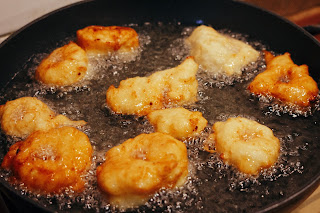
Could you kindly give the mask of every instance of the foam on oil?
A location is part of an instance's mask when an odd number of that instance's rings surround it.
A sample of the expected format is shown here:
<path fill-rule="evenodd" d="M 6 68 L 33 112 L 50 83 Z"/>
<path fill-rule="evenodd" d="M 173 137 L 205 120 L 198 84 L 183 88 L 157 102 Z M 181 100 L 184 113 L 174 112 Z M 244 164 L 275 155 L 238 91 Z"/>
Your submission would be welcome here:
<path fill-rule="evenodd" d="M 183 141 L 188 148 L 189 166 L 190 174 L 185 185 L 178 189 L 168 190 L 162 189 L 150 198 L 145 205 L 127 210 L 135 212 L 209 212 L 213 210 L 220 212 L 228 212 L 243 211 L 249 208 L 255 210 L 269 204 L 274 200 L 280 199 L 291 192 L 287 185 L 291 183 L 291 178 L 304 173 L 306 162 L 311 159 L 306 155 L 314 150 L 319 150 L 319 146 L 313 142 L 314 131 L 319 129 L 319 116 L 317 111 L 308 119 L 303 116 L 293 116 L 280 110 L 276 113 L 268 106 L 260 104 L 260 100 L 250 95 L 247 91 L 247 86 L 257 73 L 266 69 L 262 55 L 258 61 L 247 66 L 241 77 L 232 77 L 208 75 L 205 70 L 200 69 L 197 76 L 199 83 L 199 102 L 185 107 L 189 109 L 200 111 L 209 122 L 208 126 L 200 137 Z M 116 115 L 109 110 L 105 103 L 105 93 L 110 85 L 118 86 L 121 80 L 132 77 L 149 75 L 154 72 L 174 67 L 181 63 L 188 55 L 189 50 L 183 40 L 195 29 L 191 27 L 185 27 L 179 24 L 156 24 L 146 23 L 142 25 L 130 25 L 138 32 L 141 45 L 140 49 L 131 57 L 113 54 L 108 56 L 90 57 L 88 74 L 84 80 L 73 86 L 56 88 L 42 85 L 34 80 L 34 73 L 37 66 L 48 53 L 40 53 L 30 56 L 23 69 L 1 93 L 0 100 L 2 104 L 6 101 L 25 96 L 35 96 L 47 104 L 56 112 L 65 115 L 71 119 L 88 121 L 88 125 L 80 129 L 88 135 L 94 148 L 92 166 L 84 178 L 87 182 L 85 190 L 80 194 L 75 194 L 70 190 L 62 194 L 48 195 L 43 195 L 28 191 L 23 184 L 16 186 L 17 191 L 56 211 L 97 211 L 114 212 L 120 210 L 109 204 L 108 200 L 98 188 L 96 178 L 96 168 L 105 161 L 104 154 L 111 148 L 142 133 L 148 133 L 153 132 L 153 128 L 144 117 Z M 211 132 L 211 128 L 214 123 L 235 116 L 243 116 L 257 121 L 271 128 L 281 141 L 281 154 L 277 163 L 272 168 L 264 170 L 258 177 L 247 176 L 238 172 L 235 168 L 225 164 L 221 161 L 217 153 L 210 154 L 204 151 L 203 143 Z M 267 48 L 258 41 L 251 41 L 248 36 L 226 30 L 219 31 L 248 43 L 259 51 Z M 1 159 L 17 138 L 6 138 L 2 133 L 1 138 Z M 11 174 L 5 171 L 1 171 L 2 178 L 8 180 Z M 71 37 L 56 45 L 60 46 L 69 42 Z M 303 182 L 294 184 L 302 186 Z"/>

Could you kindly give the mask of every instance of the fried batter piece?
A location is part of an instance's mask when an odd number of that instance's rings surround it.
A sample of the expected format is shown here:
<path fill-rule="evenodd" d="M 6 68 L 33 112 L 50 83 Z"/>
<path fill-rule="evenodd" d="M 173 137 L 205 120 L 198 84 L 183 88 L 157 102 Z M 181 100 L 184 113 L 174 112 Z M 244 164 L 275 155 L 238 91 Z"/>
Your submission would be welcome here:
<path fill-rule="evenodd" d="M 64 86 L 71 85 L 83 79 L 87 72 L 88 63 L 88 59 L 85 51 L 74 42 L 70 42 L 70 43 L 62 47 L 55 49 L 47 58 L 43 59 L 39 66 L 37 68 L 35 74 L 35 78 L 39 81 L 45 84 L 50 85 Z"/>
<path fill-rule="evenodd" d="M 240 117 L 235 118 L 230 118 L 224 122 L 216 122 L 213 126 L 214 133 L 209 136 L 215 143 L 215 151 L 219 153 L 222 160 L 226 163 L 233 165 L 241 172 L 252 175 L 257 175 L 261 169 L 270 167 L 277 161 L 280 151 L 280 141 L 273 134 L 271 129 L 255 121 Z M 211 152 L 213 150 L 206 150 Z"/>
<path fill-rule="evenodd" d="M 206 26 L 202 25 L 202 26 L 197 27 L 187 39 L 187 43 L 189 43 L 191 48 L 191 55 L 195 57 L 195 61 L 201 65 L 204 69 L 212 73 L 219 74 L 225 74 L 228 76 L 236 75 L 237 76 L 241 75 L 243 66 L 244 67 L 248 64 L 257 60 L 259 56 L 259 52 L 254 49 L 249 45 L 241 41 L 219 33 L 211 27 Z"/>
<path fill-rule="evenodd" d="M 106 95 L 106 103 L 115 113 L 122 114 L 135 114 L 141 116 L 146 115 L 153 110 L 162 109 L 169 105 L 176 105 L 180 106 L 185 104 L 194 103 L 197 99 L 197 95 L 198 83 L 196 78 L 196 74 L 198 69 L 198 64 L 194 61 L 193 57 L 189 57 L 177 67 L 154 73 L 148 77 L 139 77 L 131 78 L 121 81 L 119 87 L 115 88 L 112 84 L 108 89 Z"/>
<path fill-rule="evenodd" d="M 195 111 L 190 111 L 186 109 L 180 107 L 178 108 L 173 108 L 153 111 L 146 116 L 150 122 L 155 128 L 157 132 L 168 134 L 178 139 L 185 139 L 189 137 L 193 137 L 199 135 L 204 129 L 207 125 L 207 120 L 203 117 L 201 112 Z"/>
<path fill-rule="evenodd" d="M 251 92 L 257 95 L 272 97 L 277 99 L 287 104 L 292 104 L 297 106 L 304 107 L 310 106 L 311 102 L 315 101 L 319 92 L 317 84 L 309 74 L 307 65 L 303 65 L 299 66 L 294 63 L 291 58 L 289 53 L 274 57 L 271 52 L 265 51 L 265 56 L 267 67 L 265 71 L 256 76 L 254 80 L 250 84 L 248 88 Z"/>
<path fill-rule="evenodd" d="M 0 116 L 1 128 L 3 132 L 7 135 L 19 137 L 23 138 L 26 137 L 36 130 L 48 130 L 55 127 L 68 126 L 83 126 L 87 123 L 83 120 L 77 121 L 73 121 L 69 119 L 63 115 L 59 115 L 55 116 L 55 114 L 46 104 L 34 97 L 23 97 L 15 100 L 6 102 L 6 104 L 0 106 Z"/>
<path fill-rule="evenodd" d="M 18 142 L 11 146 L 9 151 L 4 158 L 1 166 L 8 170 L 12 170 L 17 181 L 23 183 L 31 190 L 42 193 L 59 193 L 68 188 L 74 191 L 79 192 L 83 190 L 84 186 L 84 182 L 81 177 L 91 164 L 92 148 L 88 137 L 82 132 L 72 127 L 62 127 L 48 130 L 49 131 L 38 131 L 34 132 L 24 141 Z"/>
<path fill-rule="evenodd" d="M 140 46 L 139 45 L 138 35 L 134 29 L 128 27 L 112 26 L 89 26 L 85 28 L 77 31 L 77 42 L 87 53 L 92 54 L 101 54 L 103 55 L 112 52 L 116 51 L 121 52 L 130 52 Z"/>
<path fill-rule="evenodd" d="M 134 207 L 143 204 L 151 196 L 162 187 L 169 188 L 169 189 L 182 186 L 186 181 L 186 177 L 188 174 L 188 165 L 187 150 L 185 144 L 168 135 L 161 133 L 153 133 L 149 134 L 142 134 L 119 145 L 109 150 L 106 154 L 106 160 L 102 165 L 97 168 L 97 179 L 99 187 L 107 194 L 112 204 L 122 208 Z"/>

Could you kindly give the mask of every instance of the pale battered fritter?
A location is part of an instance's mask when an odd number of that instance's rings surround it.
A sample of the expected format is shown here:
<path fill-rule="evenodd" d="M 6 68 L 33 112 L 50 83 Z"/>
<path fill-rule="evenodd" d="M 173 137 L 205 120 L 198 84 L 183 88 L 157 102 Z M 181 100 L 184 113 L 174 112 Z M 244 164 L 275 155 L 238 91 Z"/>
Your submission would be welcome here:
<path fill-rule="evenodd" d="M 294 63 L 291 58 L 289 53 L 285 53 L 285 54 L 274 57 L 269 51 L 265 51 L 265 57 L 267 65 L 267 69 L 263 72 L 256 76 L 254 80 L 250 84 L 248 88 L 251 92 L 257 95 L 270 96 L 275 98 L 287 104 L 291 104 L 296 105 L 301 107 L 305 107 L 310 106 L 311 102 L 316 100 L 319 90 L 317 84 L 309 74 L 307 65 L 303 65 L 299 66 Z"/>
<path fill-rule="evenodd" d="M 193 57 L 189 57 L 177 67 L 162 71 L 155 72 L 155 73 L 148 77 L 139 77 L 131 78 L 121 81 L 119 87 L 115 88 L 112 84 L 107 91 L 106 98 L 107 105 L 116 113 L 121 114 L 127 114 L 146 115 L 153 110 L 162 109 L 169 105 L 176 105 L 180 106 L 185 104 L 194 103 L 197 99 L 198 81 L 197 83 L 196 75 L 198 68 L 198 64 L 194 61 Z"/>
<path fill-rule="evenodd" d="M 62 47 L 55 49 L 48 57 L 44 59 L 36 69 L 35 78 L 39 81 L 45 84 L 50 85 L 64 86 L 71 85 L 83 79 L 87 72 L 88 63 L 88 59 L 86 54 L 84 50 L 76 44 L 74 42 L 70 42 L 70 43 Z"/>
<path fill-rule="evenodd" d="M 161 133 L 153 133 L 151 134 L 142 134 L 121 144 L 109 150 L 106 154 L 105 162 L 97 168 L 97 179 L 99 187 L 107 194 L 112 204 L 124 208 L 136 206 L 143 204 L 151 196 L 162 187 L 169 188 L 181 187 L 186 181 L 186 177 L 188 174 L 188 165 L 187 150 L 185 144 L 175 139 L 171 136 Z"/>
<path fill-rule="evenodd" d="M 201 112 L 195 111 L 190 111 L 186 109 L 180 107 L 178 108 L 173 108 L 153 111 L 146 116 L 150 122 L 155 128 L 157 132 L 168 134 L 178 139 L 184 139 L 195 136 L 199 135 L 204 129 L 207 125 L 207 120 L 203 117 Z"/>
<path fill-rule="evenodd" d="M 103 55 L 112 52 L 116 51 L 121 52 L 129 52 L 139 47 L 138 35 L 134 29 L 128 27 L 112 26 L 89 26 L 85 28 L 77 31 L 77 42 L 87 53 L 92 54 L 101 54 Z"/>
<path fill-rule="evenodd" d="M 82 126 L 86 124 L 86 122 L 82 120 L 78 121 L 73 121 L 69 119 L 63 115 L 59 115 L 55 116 L 55 114 L 46 104 L 34 97 L 23 97 L 15 100 L 6 102 L 6 104 L 0 106 L 0 116 L 1 128 L 3 132 L 7 135 L 25 138 L 26 137 L 36 130 L 48 130 L 55 127 L 66 126 Z"/>
<path fill-rule="evenodd" d="M 13 171 L 14 176 L 18 182 L 21 182 L 31 190 L 42 193 L 59 193 L 68 188 L 77 192 L 80 192 L 84 187 L 84 182 L 81 177 L 91 164 L 92 147 L 88 138 L 84 133 L 72 127 L 62 127 L 48 130 L 49 131 L 38 131 L 34 132 L 24 141 L 18 142 L 11 146 L 9 151 L 4 158 L 1 166 L 6 169 Z"/>
<path fill-rule="evenodd" d="M 200 64 L 202 68 L 212 73 L 221 74 L 225 74 L 229 76 L 234 75 L 238 76 L 242 73 L 242 68 L 248 64 L 257 60 L 259 56 L 259 52 L 254 49 L 249 45 L 241 41 L 219 33 L 211 27 L 206 26 L 202 25 L 202 26 L 197 27 L 187 39 L 187 41 L 190 45 L 191 49 L 190 55 L 194 56 L 196 62 Z"/>
<path fill-rule="evenodd" d="M 223 161 L 236 167 L 241 172 L 253 175 L 257 175 L 260 171 L 262 169 L 270 167 L 277 161 L 280 151 L 280 144 L 279 139 L 274 136 L 271 129 L 255 121 L 240 117 L 235 118 L 230 118 L 224 122 L 216 122 L 213 126 L 214 133 L 210 137 L 215 143 L 215 151 L 219 153 L 221 158 Z"/>

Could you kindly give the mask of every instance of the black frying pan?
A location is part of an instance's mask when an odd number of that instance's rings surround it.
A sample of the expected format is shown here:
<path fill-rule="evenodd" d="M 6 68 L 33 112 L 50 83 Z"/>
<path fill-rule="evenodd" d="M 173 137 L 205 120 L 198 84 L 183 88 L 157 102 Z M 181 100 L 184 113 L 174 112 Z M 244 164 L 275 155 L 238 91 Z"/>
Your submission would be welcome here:
<path fill-rule="evenodd" d="M 181 30 L 181 26 L 196 26 L 201 23 L 211 25 L 217 29 L 226 29 L 247 35 L 249 41 L 259 41 L 268 49 L 278 53 L 290 52 L 295 63 L 308 65 L 311 76 L 318 82 L 320 73 L 320 44 L 307 32 L 291 23 L 275 15 L 243 3 L 231 1 L 195 1 L 191 2 L 181 1 L 88 1 L 69 6 L 49 14 L 33 22 L 15 33 L 8 39 L 0 45 L 0 69 L 1 105 L 10 95 L 1 95 L 11 87 L 16 78 L 24 79 L 28 83 L 33 81 L 27 73 L 26 69 L 40 62 L 30 60 L 34 54 L 51 52 L 65 41 L 73 39 L 77 30 L 90 25 L 125 25 L 133 23 L 139 26 L 146 22 L 154 23 L 161 22 L 165 24 L 171 23 L 175 24 L 179 22 L 177 30 Z M 223 173 L 224 177 L 215 179 L 213 175 L 208 175 L 206 170 L 198 172 L 201 177 L 206 176 L 210 184 L 199 186 L 198 193 L 194 199 L 200 202 L 202 207 L 198 209 L 193 205 L 183 208 L 182 211 L 225 212 L 259 212 L 276 211 L 295 204 L 307 196 L 319 185 L 320 173 L 320 150 L 319 139 L 320 135 L 319 126 L 319 111 L 315 111 L 313 116 L 295 118 L 286 114 L 281 116 L 273 115 L 264 120 L 264 113 L 258 113 L 260 109 L 255 102 L 248 105 L 252 107 L 253 113 L 272 128 L 273 124 L 282 125 L 282 118 L 290 123 L 283 122 L 283 128 L 297 128 L 296 132 L 300 132 L 292 140 L 284 138 L 286 146 L 299 147 L 297 156 L 289 156 L 300 160 L 298 172 L 293 172 L 289 175 L 280 174 L 276 180 L 264 179 L 257 184 L 250 182 L 247 186 L 245 181 L 240 182 L 235 186 L 229 186 L 229 179 L 234 177 L 232 172 Z M 32 210 L 45 211 L 60 211 L 57 203 L 53 201 L 52 205 L 41 203 L 25 195 L 1 178 L 1 190 L 10 207 L 18 211 Z M 8 147 L 7 139 L 2 134 L 0 159 L 6 154 Z M 208 194 L 203 188 L 210 187 L 215 184 L 226 185 Z M 230 92 L 239 90 L 236 85 L 231 87 L 223 87 L 220 91 L 226 95 Z M 75 199 L 72 210 L 88 210 L 77 204 Z M 209 162 L 212 157 L 205 153 L 200 154 Z M 156 211 L 164 211 L 167 205 L 156 207 Z M 151 211 L 151 207 L 142 207 L 140 211 Z M 111 121 L 109 125 L 118 124 L 115 118 Z M 128 124 L 119 126 L 129 131 Z M 305 141 L 302 135 L 313 139 Z M 222 165 L 218 163 L 209 166 L 213 167 Z M 101 95 L 101 100 L 102 105 L 105 99 Z M 132 118 L 117 117 L 124 120 Z M 111 116 L 109 112 L 105 112 L 106 116 Z M 218 199 L 225 195 L 225 200 Z M 242 109 L 243 114 L 248 110 Z M 133 76 L 129 72 L 128 77 Z M 121 140 L 126 138 L 119 136 Z M 12 96 L 11 99 L 18 98 Z M 213 172 L 211 167 L 209 172 Z"/>

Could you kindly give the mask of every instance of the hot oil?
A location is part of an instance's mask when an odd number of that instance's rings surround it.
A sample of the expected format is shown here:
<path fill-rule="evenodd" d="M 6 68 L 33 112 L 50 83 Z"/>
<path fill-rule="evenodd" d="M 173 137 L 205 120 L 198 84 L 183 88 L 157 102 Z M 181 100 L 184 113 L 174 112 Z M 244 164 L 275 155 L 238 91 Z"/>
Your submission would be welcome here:
<path fill-rule="evenodd" d="M 201 111 L 209 123 L 203 134 L 199 138 L 191 139 L 184 141 L 188 149 L 189 165 L 189 176 L 185 185 L 179 189 L 169 190 L 162 189 L 149 199 L 146 204 L 127 211 L 140 212 L 148 212 L 152 211 L 161 212 L 209 212 L 213 210 L 219 212 L 227 212 L 244 211 L 251 207 L 253 211 L 293 193 L 287 184 L 294 184 L 298 187 L 304 185 L 304 180 L 298 176 L 305 173 L 307 163 L 313 150 L 319 150 L 319 145 L 314 142 L 313 137 L 319 137 L 319 113 L 315 112 L 313 116 L 306 117 L 302 116 L 295 117 L 287 113 L 279 114 L 270 112 L 268 107 L 261 105 L 258 99 L 251 96 L 247 91 L 247 87 L 256 74 L 266 69 L 262 54 L 258 61 L 246 67 L 241 77 L 209 76 L 204 70 L 200 69 L 197 75 L 199 83 L 199 102 L 185 107 L 191 110 Z M 105 159 L 105 152 L 126 140 L 140 134 L 153 132 L 153 128 L 144 117 L 116 115 L 107 108 L 105 101 L 107 88 L 112 85 L 118 86 L 121 80 L 137 76 L 147 76 L 154 72 L 174 67 L 180 64 L 188 55 L 188 48 L 183 41 L 192 31 L 193 27 L 185 27 L 179 24 L 154 24 L 146 23 L 142 26 L 136 25 L 131 26 L 138 32 L 141 45 L 141 49 L 137 52 L 134 58 L 116 55 L 90 57 L 90 69 L 89 74 L 82 82 L 70 87 L 57 88 L 44 86 L 34 80 L 34 72 L 37 66 L 48 53 L 39 53 L 32 56 L 26 63 L 23 71 L 19 72 L 6 89 L 1 92 L 1 103 L 25 96 L 35 96 L 46 103 L 56 112 L 65 115 L 71 119 L 88 121 L 88 125 L 80 129 L 88 135 L 94 150 L 92 166 L 89 171 L 84 177 L 87 182 L 84 192 L 80 194 L 74 194 L 71 190 L 61 194 L 45 196 L 30 192 L 23 186 L 16 186 L 17 190 L 46 206 L 58 211 L 70 210 L 103 211 L 112 212 L 120 210 L 109 204 L 108 200 L 98 188 L 96 178 L 96 169 Z M 241 116 L 255 120 L 267 126 L 272 129 L 281 142 L 281 154 L 277 163 L 271 168 L 264 171 L 257 177 L 252 177 L 244 175 L 231 166 L 224 164 L 219 157 L 218 153 L 209 153 L 203 150 L 203 143 L 212 131 L 212 125 L 218 121 L 224 121 L 230 117 Z M 266 47 L 257 41 L 250 41 L 249 37 L 223 29 L 221 32 L 241 40 L 246 41 L 258 50 L 262 50 Z M 2 135 L 2 145 L 1 160 L 9 148 L 17 139 L 8 140 Z M 7 178 L 10 174 L 1 170 L 1 176 Z M 73 38 L 68 38 L 60 44 L 67 44 Z M 317 157 L 310 161 L 316 161 Z"/>

